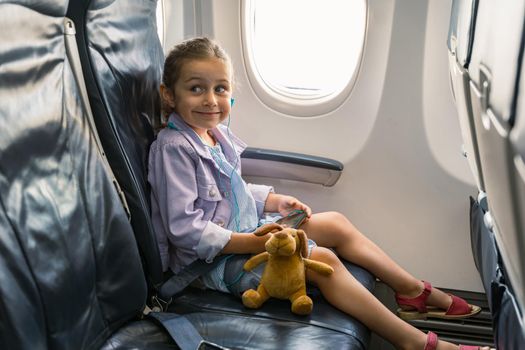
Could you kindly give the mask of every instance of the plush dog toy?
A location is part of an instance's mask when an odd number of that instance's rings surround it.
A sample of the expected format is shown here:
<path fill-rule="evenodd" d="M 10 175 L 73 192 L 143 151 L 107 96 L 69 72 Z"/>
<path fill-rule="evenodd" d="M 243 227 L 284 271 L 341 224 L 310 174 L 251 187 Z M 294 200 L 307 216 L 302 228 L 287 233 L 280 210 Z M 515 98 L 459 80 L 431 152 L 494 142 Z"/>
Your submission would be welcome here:
<path fill-rule="evenodd" d="M 270 297 L 281 299 L 289 299 L 292 304 L 291 308 L 292 312 L 301 315 L 307 315 L 312 311 L 313 303 L 306 293 L 305 269 L 309 268 L 324 275 L 330 275 L 334 271 L 332 267 L 324 263 L 304 258 L 308 254 L 307 239 L 304 231 L 291 228 L 284 228 L 276 224 L 270 224 L 274 226 L 263 226 L 253 233 L 261 236 L 273 230 L 272 236 L 265 244 L 266 251 L 250 258 L 244 265 L 245 271 L 250 271 L 263 262 L 267 263 L 257 290 L 250 289 L 244 292 L 242 296 L 243 304 L 249 308 L 258 308 Z"/>

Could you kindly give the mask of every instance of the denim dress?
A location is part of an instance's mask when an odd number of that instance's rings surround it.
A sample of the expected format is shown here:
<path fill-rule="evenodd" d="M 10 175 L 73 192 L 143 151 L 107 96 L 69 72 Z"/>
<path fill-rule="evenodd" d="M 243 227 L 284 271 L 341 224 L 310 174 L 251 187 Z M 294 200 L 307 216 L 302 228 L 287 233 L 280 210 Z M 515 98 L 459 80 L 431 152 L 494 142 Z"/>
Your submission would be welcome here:
<path fill-rule="evenodd" d="M 255 201 L 247 188 L 246 184 L 241 177 L 236 171 L 237 164 L 230 164 L 222 151 L 221 145 L 219 142 L 213 147 L 208 146 L 214 160 L 222 171 L 231 175 L 224 180 L 230 182 L 231 193 L 224 192 L 230 203 L 231 209 L 231 216 L 227 228 L 236 232 L 252 232 L 258 227 L 258 216 Z M 229 283 L 224 281 L 226 263 L 228 259 L 234 257 L 230 255 L 223 258 L 216 267 L 202 277 L 201 280 L 205 287 L 224 292 L 230 292 L 229 287 L 238 282 L 238 277 Z M 219 180 L 219 188 L 223 187 L 222 181 Z M 239 278 L 242 277 L 243 272 L 239 270 Z M 218 177 L 221 178 L 219 173 Z"/>

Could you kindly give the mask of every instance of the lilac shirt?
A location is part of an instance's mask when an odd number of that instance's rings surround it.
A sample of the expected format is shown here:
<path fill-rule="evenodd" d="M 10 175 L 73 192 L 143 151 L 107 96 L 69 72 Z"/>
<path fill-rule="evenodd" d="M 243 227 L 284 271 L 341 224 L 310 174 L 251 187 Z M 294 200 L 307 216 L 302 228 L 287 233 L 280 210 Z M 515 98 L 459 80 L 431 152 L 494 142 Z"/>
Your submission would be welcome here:
<path fill-rule="evenodd" d="M 232 231 L 226 228 L 231 215 L 230 203 L 224 196 L 231 193 L 229 174 L 222 172 L 213 159 L 209 150 L 195 132 L 176 113 L 169 116 L 169 122 L 173 123 L 177 130 L 163 128 L 150 148 L 148 180 L 151 185 L 152 221 L 156 233 L 164 271 L 169 268 L 175 273 L 197 259 L 202 259 L 211 262 L 230 240 Z M 247 145 L 232 134 L 228 134 L 225 127 L 221 124 L 211 131 L 221 146 L 225 156 L 231 164 L 240 164 L 240 155 Z M 258 217 L 262 218 L 265 201 L 268 195 L 273 189 L 269 186 L 248 184 L 248 188 L 255 200 Z M 235 150 L 231 147 L 230 138 L 233 143 Z M 221 179 L 219 183 L 219 172 Z"/>

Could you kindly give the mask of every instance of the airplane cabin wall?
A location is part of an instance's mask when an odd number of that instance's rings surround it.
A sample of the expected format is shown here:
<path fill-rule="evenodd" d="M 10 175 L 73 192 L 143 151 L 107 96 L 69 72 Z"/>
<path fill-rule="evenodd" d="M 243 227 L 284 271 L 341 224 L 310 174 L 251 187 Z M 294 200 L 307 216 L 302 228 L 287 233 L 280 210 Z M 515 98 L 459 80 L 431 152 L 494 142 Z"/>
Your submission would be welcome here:
<path fill-rule="evenodd" d="M 363 56 L 354 88 L 347 99 L 339 108 L 323 115 L 312 117 L 298 117 L 277 112 L 262 102 L 255 94 L 249 82 L 242 49 L 241 16 L 243 6 L 240 0 L 223 0 L 219 2 L 195 0 L 191 1 L 171 1 L 171 7 L 166 5 L 166 50 L 183 37 L 195 35 L 208 35 L 217 39 L 231 55 L 236 73 L 235 105 L 232 111 L 230 128 L 251 146 L 333 158 L 343 163 L 345 168 L 340 180 L 332 187 L 264 178 L 249 178 L 252 182 L 270 184 L 279 192 L 294 195 L 310 205 L 314 211 L 340 211 L 402 266 L 417 277 L 431 281 L 436 286 L 475 291 L 483 290 L 471 253 L 468 218 L 469 208 L 468 196 L 476 196 L 475 183 L 461 150 L 461 139 L 457 117 L 449 84 L 446 42 L 451 1 L 369 0 L 367 30 Z M 170 31 L 170 20 L 183 2 L 186 24 Z M 192 8 L 197 17 L 190 20 L 188 6 Z M 320 66 L 311 69 L 324 69 Z"/>

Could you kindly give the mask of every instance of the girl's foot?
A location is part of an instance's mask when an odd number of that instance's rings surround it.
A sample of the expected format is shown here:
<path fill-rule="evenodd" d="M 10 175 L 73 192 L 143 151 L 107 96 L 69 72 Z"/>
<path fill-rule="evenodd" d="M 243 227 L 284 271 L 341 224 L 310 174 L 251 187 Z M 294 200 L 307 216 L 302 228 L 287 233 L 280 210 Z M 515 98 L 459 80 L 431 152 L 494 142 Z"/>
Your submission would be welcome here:
<path fill-rule="evenodd" d="M 453 319 L 470 317 L 480 312 L 481 307 L 469 304 L 463 299 L 451 294 L 446 294 L 432 287 L 430 282 L 422 281 L 423 287 L 422 291 L 417 296 L 409 295 L 396 294 L 396 300 L 400 308 L 397 312 L 401 318 L 406 320 L 417 319 L 426 319 L 426 317 L 448 319 Z"/>
<path fill-rule="evenodd" d="M 427 340 L 425 345 L 424 350 L 459 350 L 492 350 L 488 347 L 484 347 L 465 345 L 459 345 L 459 346 L 443 341 L 439 341 L 437 336 L 434 332 L 429 331 L 427 335 Z"/>

